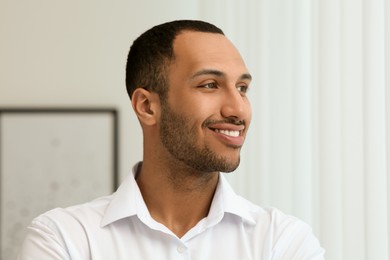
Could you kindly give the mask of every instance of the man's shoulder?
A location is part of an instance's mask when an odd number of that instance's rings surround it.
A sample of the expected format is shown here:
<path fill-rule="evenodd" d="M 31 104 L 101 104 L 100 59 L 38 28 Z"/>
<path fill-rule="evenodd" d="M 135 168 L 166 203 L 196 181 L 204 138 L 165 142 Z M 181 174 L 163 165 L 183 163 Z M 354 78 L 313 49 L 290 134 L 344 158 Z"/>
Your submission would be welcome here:
<path fill-rule="evenodd" d="M 61 207 L 55 208 L 44 213 L 39 216 L 32 221 L 49 226 L 70 225 L 74 224 L 91 223 L 99 223 L 104 215 L 106 209 L 111 200 L 112 195 L 108 196 L 100 197 L 87 203 L 79 204 L 67 207 Z"/>
<path fill-rule="evenodd" d="M 258 239 L 266 243 L 270 243 L 276 258 L 287 259 L 323 259 L 324 250 L 321 247 L 317 239 L 313 233 L 311 226 L 303 220 L 292 215 L 288 214 L 277 208 L 271 207 L 261 207 L 243 198 L 240 198 L 240 202 L 245 206 L 254 221 L 250 227 L 251 231 L 250 234 L 254 234 L 253 239 Z"/>
<path fill-rule="evenodd" d="M 274 207 L 263 207 L 256 204 L 242 197 L 238 196 L 238 200 L 241 205 L 246 208 L 249 213 L 257 225 L 267 225 L 271 228 L 283 229 L 289 226 L 298 226 L 301 228 L 305 228 L 310 229 L 310 226 L 302 220 L 279 209 Z"/>

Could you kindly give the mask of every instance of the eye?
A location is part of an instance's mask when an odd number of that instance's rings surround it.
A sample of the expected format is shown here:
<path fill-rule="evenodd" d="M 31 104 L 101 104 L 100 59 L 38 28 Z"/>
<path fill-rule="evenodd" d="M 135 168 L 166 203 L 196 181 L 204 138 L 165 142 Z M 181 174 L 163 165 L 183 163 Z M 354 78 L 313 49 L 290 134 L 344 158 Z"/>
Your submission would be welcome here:
<path fill-rule="evenodd" d="M 213 82 L 209 82 L 211 83 L 204 84 L 199 86 L 199 87 L 209 89 L 213 89 L 217 88 L 217 83 Z"/>
<path fill-rule="evenodd" d="M 236 87 L 239 92 L 245 94 L 248 92 L 249 88 L 247 85 L 239 85 Z"/>

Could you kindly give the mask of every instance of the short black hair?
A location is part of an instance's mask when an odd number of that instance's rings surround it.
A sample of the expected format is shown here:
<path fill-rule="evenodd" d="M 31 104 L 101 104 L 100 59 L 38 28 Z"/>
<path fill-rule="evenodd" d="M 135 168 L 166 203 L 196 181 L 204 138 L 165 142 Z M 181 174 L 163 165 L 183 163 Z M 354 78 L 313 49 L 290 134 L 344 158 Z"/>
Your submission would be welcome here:
<path fill-rule="evenodd" d="M 126 71 L 126 87 L 130 100 L 135 89 L 140 87 L 159 94 L 161 98 L 165 97 L 168 88 L 166 76 L 167 68 L 171 60 L 174 58 L 173 43 L 177 35 L 184 31 L 191 31 L 211 33 L 215 33 L 224 35 L 223 31 L 214 25 L 203 21 L 193 20 L 179 20 L 161 24 L 153 27 L 145 32 L 136 39 L 130 49 L 127 60 Z"/>

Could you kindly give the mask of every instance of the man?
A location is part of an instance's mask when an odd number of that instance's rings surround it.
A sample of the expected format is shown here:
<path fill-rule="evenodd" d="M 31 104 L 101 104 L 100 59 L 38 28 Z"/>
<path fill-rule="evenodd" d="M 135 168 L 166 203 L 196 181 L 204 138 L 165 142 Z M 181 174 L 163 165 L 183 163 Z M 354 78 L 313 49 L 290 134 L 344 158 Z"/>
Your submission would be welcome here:
<path fill-rule="evenodd" d="M 133 43 L 128 57 L 126 79 L 127 88 L 133 107 L 143 130 L 144 153 L 143 161 L 134 167 L 133 172 L 124 181 L 115 194 L 85 204 L 64 209 L 55 209 L 40 216 L 30 225 L 19 259 L 219 259 L 323 259 L 323 250 L 307 225 L 298 220 L 275 209 L 264 209 L 254 205 L 234 193 L 220 172 L 231 172 L 239 166 L 240 152 L 251 120 L 251 109 L 246 93 L 250 85 L 251 77 L 238 51 L 217 27 L 201 21 L 175 21 L 154 27 L 143 34 Z"/>

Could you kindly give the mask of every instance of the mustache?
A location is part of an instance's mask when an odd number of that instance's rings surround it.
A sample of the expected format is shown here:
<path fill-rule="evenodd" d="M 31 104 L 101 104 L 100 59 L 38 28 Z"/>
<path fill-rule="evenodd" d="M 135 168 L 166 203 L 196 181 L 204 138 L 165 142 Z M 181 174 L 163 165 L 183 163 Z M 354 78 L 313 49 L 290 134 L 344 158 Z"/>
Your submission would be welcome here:
<path fill-rule="evenodd" d="M 220 120 L 217 120 L 209 119 L 205 121 L 204 121 L 203 125 L 204 127 L 208 127 L 215 124 L 225 124 L 241 125 L 245 125 L 245 121 L 243 120 L 238 120 L 235 118 L 231 117 Z"/>

